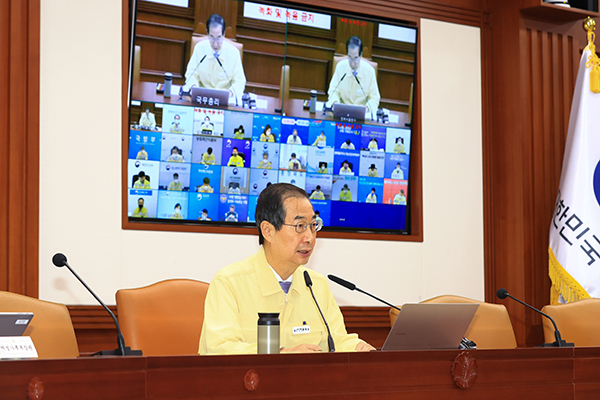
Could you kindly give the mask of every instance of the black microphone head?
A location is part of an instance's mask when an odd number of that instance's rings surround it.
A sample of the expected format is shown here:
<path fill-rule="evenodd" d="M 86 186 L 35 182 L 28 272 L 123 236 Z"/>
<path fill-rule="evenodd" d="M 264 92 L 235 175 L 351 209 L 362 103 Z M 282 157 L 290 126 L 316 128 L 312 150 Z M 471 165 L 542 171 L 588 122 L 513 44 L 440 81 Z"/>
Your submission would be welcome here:
<path fill-rule="evenodd" d="M 312 281 L 309 275 L 308 271 L 305 270 L 304 272 L 304 276 L 305 282 L 307 287 L 311 287 L 312 285 Z"/>
<path fill-rule="evenodd" d="M 497 297 L 501 299 L 506 299 L 504 298 L 508 297 L 508 291 L 506 289 L 502 288 L 501 288 L 497 290 Z"/>
<path fill-rule="evenodd" d="M 328 275 L 328 278 L 334 282 L 342 286 L 343 286 L 352 291 L 356 289 L 356 285 L 352 283 L 340 278 L 333 275 Z"/>
<path fill-rule="evenodd" d="M 53 264 L 57 267 L 62 267 L 66 265 L 67 261 L 67 259 L 65 255 L 61 253 L 57 253 L 53 256 L 52 260 Z"/>

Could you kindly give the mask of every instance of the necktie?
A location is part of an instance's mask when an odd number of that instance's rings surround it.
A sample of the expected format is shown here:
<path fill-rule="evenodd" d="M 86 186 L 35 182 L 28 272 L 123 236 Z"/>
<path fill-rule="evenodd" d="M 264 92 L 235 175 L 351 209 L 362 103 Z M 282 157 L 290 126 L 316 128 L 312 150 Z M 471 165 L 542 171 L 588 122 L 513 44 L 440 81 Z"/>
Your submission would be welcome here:
<path fill-rule="evenodd" d="M 285 294 L 288 294 L 289 289 L 291 284 L 291 282 L 287 281 L 280 281 L 279 283 Z"/>

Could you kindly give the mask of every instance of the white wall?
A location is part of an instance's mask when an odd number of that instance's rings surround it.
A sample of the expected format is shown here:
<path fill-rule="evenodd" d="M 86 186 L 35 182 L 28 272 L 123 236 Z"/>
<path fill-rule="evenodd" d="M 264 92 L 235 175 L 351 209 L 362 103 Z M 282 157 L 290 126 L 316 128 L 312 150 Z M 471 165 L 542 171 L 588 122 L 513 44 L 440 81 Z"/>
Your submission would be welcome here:
<path fill-rule="evenodd" d="M 50 263 L 54 252 L 65 252 L 70 263 L 107 303 L 114 303 L 114 294 L 119 288 L 136 287 L 176 276 L 210 281 L 217 269 L 257 251 L 257 236 L 136 231 L 121 230 L 121 0 L 54 0 L 41 2 L 40 263 L 40 298 L 70 304 L 94 304 L 94 300 L 66 269 L 57 269 Z M 479 299 L 484 298 L 481 120 L 480 29 L 423 19 L 420 30 L 422 97 L 424 243 L 319 239 L 310 267 L 322 273 L 339 275 L 393 303 L 414 302 L 440 294 L 452 293 Z M 341 305 L 380 305 L 367 297 L 339 287 L 331 287 Z"/>

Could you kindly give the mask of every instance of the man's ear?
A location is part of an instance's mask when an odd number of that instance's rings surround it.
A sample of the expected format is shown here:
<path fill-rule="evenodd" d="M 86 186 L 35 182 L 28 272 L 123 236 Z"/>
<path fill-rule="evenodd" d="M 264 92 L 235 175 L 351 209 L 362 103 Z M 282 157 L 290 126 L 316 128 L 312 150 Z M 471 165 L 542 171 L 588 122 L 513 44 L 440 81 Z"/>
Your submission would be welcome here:
<path fill-rule="evenodd" d="M 270 222 L 266 221 L 262 221 L 260 225 L 261 231 L 262 234 L 265 240 L 266 241 L 270 243 L 272 240 L 273 236 L 275 232 L 275 228 Z"/>

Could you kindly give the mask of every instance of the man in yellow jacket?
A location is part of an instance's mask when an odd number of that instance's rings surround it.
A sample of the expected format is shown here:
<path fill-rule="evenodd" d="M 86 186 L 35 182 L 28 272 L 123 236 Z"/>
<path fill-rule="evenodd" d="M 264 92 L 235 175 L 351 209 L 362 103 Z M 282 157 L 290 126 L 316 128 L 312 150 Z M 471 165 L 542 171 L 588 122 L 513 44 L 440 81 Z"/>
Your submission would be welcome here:
<path fill-rule="evenodd" d="M 304 279 L 305 265 L 309 260 L 315 245 L 317 232 L 322 226 L 316 220 L 316 215 L 305 191 L 287 183 L 269 185 L 259 196 L 255 214 L 259 235 L 259 244 L 264 246 L 255 254 L 239 262 L 234 263 L 220 270 L 211 282 L 206 299 L 204 321 L 200 339 L 199 354 L 257 354 L 257 326 L 258 312 L 275 312 L 280 314 L 280 352 L 320 352 L 328 350 L 326 328 Z M 337 351 L 369 351 L 375 349 L 354 334 L 348 334 L 344 326 L 343 317 L 323 275 L 310 270 L 314 293 L 329 326 Z M 302 331 L 307 333 L 298 333 L 298 326 L 311 327 Z"/>

